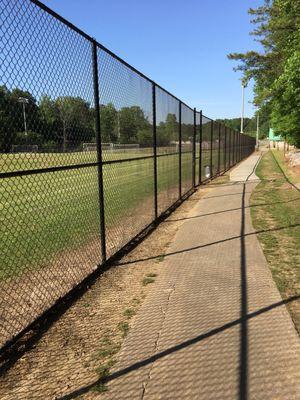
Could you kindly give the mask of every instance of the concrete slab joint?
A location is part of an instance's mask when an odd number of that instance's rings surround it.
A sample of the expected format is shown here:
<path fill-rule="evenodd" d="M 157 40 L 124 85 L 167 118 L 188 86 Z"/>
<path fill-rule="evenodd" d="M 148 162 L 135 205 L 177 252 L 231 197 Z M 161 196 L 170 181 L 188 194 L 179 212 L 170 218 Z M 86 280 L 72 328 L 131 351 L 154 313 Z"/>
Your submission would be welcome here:
<path fill-rule="evenodd" d="M 174 400 L 178 399 L 213 400 L 263 400 L 267 399 L 286 400 L 300 399 L 300 342 L 291 320 L 274 282 L 251 222 L 249 203 L 251 193 L 258 181 L 255 171 L 260 155 L 255 154 L 237 166 L 230 174 L 231 183 L 205 189 L 205 195 L 195 204 L 186 220 L 181 226 L 163 261 L 163 268 L 139 312 L 132 329 L 123 345 L 118 362 L 108 383 L 109 390 L 102 398 L 129 400 Z"/>

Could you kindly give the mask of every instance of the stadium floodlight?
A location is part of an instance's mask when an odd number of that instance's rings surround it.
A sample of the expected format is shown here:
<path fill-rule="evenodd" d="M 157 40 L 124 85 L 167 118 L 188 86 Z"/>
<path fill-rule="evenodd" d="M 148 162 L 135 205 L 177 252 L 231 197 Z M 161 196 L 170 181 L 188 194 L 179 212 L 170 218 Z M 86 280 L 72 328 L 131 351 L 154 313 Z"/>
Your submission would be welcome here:
<path fill-rule="evenodd" d="M 18 102 L 22 104 L 23 110 L 24 127 L 25 136 L 27 137 L 27 130 L 26 115 L 25 104 L 29 104 L 29 99 L 28 99 L 24 97 L 19 97 L 18 100 Z"/>

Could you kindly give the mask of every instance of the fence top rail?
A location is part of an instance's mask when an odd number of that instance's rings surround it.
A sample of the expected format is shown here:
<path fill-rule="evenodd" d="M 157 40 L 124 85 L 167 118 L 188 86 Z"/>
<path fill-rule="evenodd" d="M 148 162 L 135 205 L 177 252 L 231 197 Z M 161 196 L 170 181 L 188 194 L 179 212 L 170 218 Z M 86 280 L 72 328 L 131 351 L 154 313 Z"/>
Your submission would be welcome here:
<path fill-rule="evenodd" d="M 186 107 L 191 111 L 194 112 L 194 108 L 193 108 L 181 101 L 181 105 L 185 106 Z"/>
<path fill-rule="evenodd" d="M 39 0 L 30 0 L 31 2 L 39 7 L 50 15 L 57 19 L 64 24 L 92 43 L 96 43 L 97 47 L 104 51 L 137 74 L 141 77 L 147 80 L 180 102 L 184 105 L 190 108 L 192 108 L 176 96 L 160 85 L 143 73 L 137 69 L 120 57 L 106 47 L 100 43 L 94 38 L 76 26 L 56 12 L 47 6 Z"/>
<path fill-rule="evenodd" d="M 215 123 L 213 124 L 219 125 L 225 127 L 231 131 L 242 135 L 244 135 L 239 132 L 239 131 L 232 128 L 222 122 L 214 120 L 213 119 L 206 116 L 207 115 L 202 114 L 202 117 L 210 121 L 212 121 Z M 247 135 L 246 135 L 244 136 L 249 136 Z"/>
<path fill-rule="evenodd" d="M 202 118 L 205 118 L 211 121 L 213 121 L 213 119 L 208 117 L 202 113 Z"/>

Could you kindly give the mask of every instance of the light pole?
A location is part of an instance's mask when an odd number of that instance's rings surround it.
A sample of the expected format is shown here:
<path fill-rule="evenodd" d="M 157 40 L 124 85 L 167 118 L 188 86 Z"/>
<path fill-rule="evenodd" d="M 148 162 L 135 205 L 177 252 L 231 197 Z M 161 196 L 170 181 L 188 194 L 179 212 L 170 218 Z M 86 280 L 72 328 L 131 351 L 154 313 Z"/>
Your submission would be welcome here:
<path fill-rule="evenodd" d="M 25 136 L 27 139 L 27 128 L 26 117 L 25 104 L 29 104 L 29 99 L 28 99 L 24 97 L 19 97 L 18 100 L 19 103 L 22 103 L 23 111 L 24 127 Z"/>
<path fill-rule="evenodd" d="M 241 127 L 240 132 L 243 133 L 244 123 L 244 108 L 245 92 L 245 87 L 247 86 L 246 81 L 244 78 L 240 81 L 242 81 L 242 105 L 241 122 Z"/>

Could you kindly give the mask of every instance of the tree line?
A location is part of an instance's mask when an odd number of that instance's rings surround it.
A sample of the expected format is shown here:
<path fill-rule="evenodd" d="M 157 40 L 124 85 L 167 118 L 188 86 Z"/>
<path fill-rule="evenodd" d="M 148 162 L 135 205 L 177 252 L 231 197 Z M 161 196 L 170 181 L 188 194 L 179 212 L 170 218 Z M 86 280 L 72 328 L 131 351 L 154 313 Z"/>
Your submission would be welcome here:
<path fill-rule="evenodd" d="M 254 117 L 250 118 L 246 117 L 244 119 L 243 129 L 244 133 L 252 137 L 256 136 L 257 123 L 257 119 L 255 115 Z M 217 119 L 216 121 L 224 124 L 228 127 L 233 129 L 237 131 L 240 131 L 241 126 L 241 118 L 231 118 L 227 119 Z M 264 138 L 268 135 L 269 127 L 269 119 L 267 119 L 265 114 L 264 119 L 261 118 L 259 124 L 259 139 L 263 139 Z"/>
<path fill-rule="evenodd" d="M 0 86 L 0 152 L 10 152 L 13 145 L 37 145 L 44 151 L 59 151 L 82 150 L 82 143 L 96 142 L 95 131 L 95 109 L 86 101 L 80 97 L 60 96 L 54 99 L 44 94 L 38 102 L 31 93 L 17 88 L 10 90 L 5 86 Z M 140 106 L 125 106 L 118 110 L 112 103 L 100 106 L 101 139 L 103 143 L 137 144 L 141 146 L 153 146 L 153 125 Z M 178 140 L 179 125 L 175 114 L 169 113 L 164 121 L 160 121 L 157 126 L 157 146 L 167 146 Z M 192 140 L 193 132 L 193 123 L 189 124 L 182 124 L 182 137 L 184 141 Z M 25 133 L 24 117 L 22 105 L 19 101 L 20 98 L 27 99 L 25 109 L 27 129 Z"/>
<path fill-rule="evenodd" d="M 233 53 L 229 55 L 229 59 L 241 61 L 235 70 L 242 71 L 245 84 L 251 79 L 254 79 L 254 103 L 259 109 L 259 113 L 263 120 L 269 119 L 270 123 L 276 134 L 280 134 L 290 143 L 300 147 L 300 2 L 296 0 L 265 0 L 263 5 L 255 9 L 248 10 L 255 28 L 251 33 L 262 46 L 262 51 L 249 51 L 245 53 Z"/>

